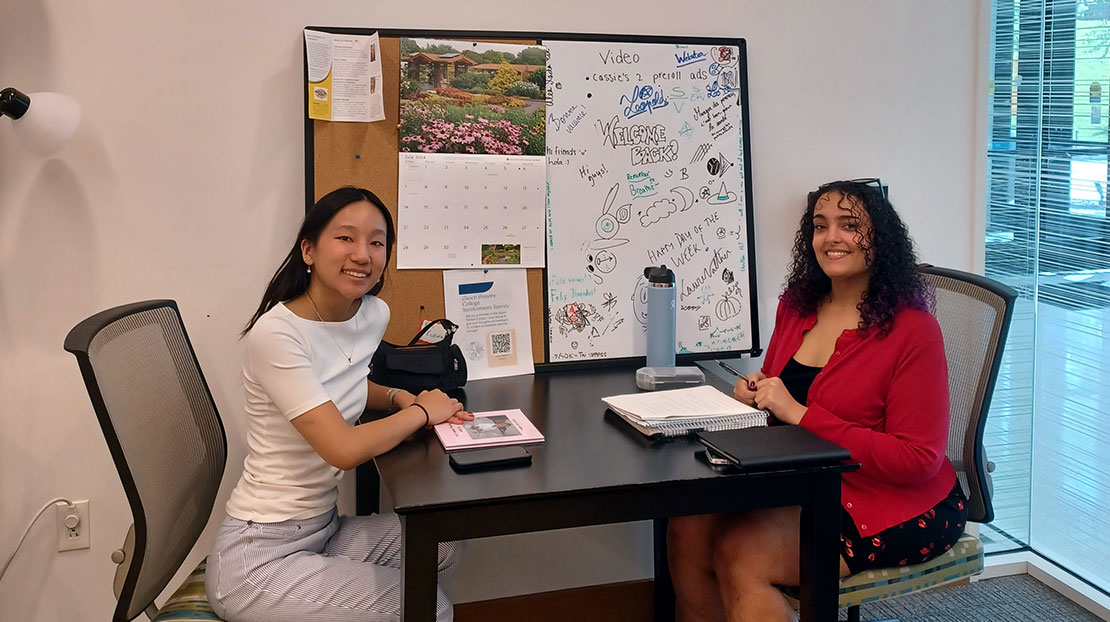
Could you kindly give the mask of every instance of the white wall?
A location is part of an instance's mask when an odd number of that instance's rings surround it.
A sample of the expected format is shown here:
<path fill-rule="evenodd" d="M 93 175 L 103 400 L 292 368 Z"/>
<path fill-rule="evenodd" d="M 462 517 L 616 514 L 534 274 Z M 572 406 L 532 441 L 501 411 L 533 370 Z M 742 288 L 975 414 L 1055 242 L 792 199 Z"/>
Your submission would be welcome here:
<path fill-rule="evenodd" d="M 222 501 L 236 478 L 243 454 L 237 333 L 256 305 L 266 280 L 287 248 L 303 210 L 301 28 L 306 25 L 517 30 L 740 36 L 748 40 L 758 272 L 765 344 L 804 193 L 828 179 L 880 175 L 886 182 L 928 262 L 972 268 L 980 242 L 981 130 L 983 0 L 891 1 L 711 0 L 679 9 L 670 3 L 564 0 L 558 9 L 514 10 L 508 2 L 426 0 L 420 4 L 396 2 L 257 0 L 150 3 L 133 0 L 4 0 L 0 9 L 0 87 L 67 92 L 82 103 L 85 117 L 76 139 L 50 160 L 28 156 L 15 145 L 8 121 L 0 120 L 0 556 L 4 560 L 36 508 L 55 494 L 92 500 L 92 550 L 56 554 L 52 512 L 37 523 L 0 589 L 5 619 L 33 622 L 108 618 L 111 609 L 109 552 L 120 543 L 131 516 L 72 358 L 60 349 L 64 335 L 78 320 L 109 306 L 152 297 L 176 298 L 229 433 L 231 453 Z M 464 601 L 650 576 L 650 529 L 640 524 L 475 542 L 451 589 L 457 601 Z M 211 528 L 192 558 L 204 555 Z"/>

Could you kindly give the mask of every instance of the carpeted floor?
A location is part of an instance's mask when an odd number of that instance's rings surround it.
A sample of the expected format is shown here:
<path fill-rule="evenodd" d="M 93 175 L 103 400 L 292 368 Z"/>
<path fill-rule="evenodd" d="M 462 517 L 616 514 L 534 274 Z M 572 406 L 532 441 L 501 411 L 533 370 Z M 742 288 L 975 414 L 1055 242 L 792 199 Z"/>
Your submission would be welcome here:
<path fill-rule="evenodd" d="M 930 590 L 876 603 L 866 603 L 861 608 L 861 619 L 899 618 L 902 622 L 1099 622 L 1100 619 L 1029 575 L 1016 575 L 980 581 L 968 585 Z"/>

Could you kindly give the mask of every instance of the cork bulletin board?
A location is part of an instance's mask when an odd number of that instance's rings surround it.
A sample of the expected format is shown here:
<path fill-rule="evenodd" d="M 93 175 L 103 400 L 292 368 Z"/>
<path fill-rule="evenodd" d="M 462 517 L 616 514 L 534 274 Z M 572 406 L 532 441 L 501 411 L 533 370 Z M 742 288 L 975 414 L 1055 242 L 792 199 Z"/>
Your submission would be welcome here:
<path fill-rule="evenodd" d="M 307 27 L 337 34 L 380 35 L 385 120 L 371 123 L 332 122 L 309 119 L 305 110 L 306 209 L 336 187 L 352 185 L 368 188 L 385 202 L 397 223 L 401 37 L 542 45 L 552 50 L 548 66 L 546 144 L 549 206 L 546 267 L 526 269 L 533 359 L 539 369 L 643 360 L 643 267 L 663 263 L 675 270 L 679 333 L 679 365 L 696 359 L 759 353 L 756 300 L 745 50 L 742 39 L 531 33 L 474 32 Z M 397 269 L 395 247 L 381 295 L 393 313 L 385 338 L 395 343 L 408 342 L 423 320 L 444 317 L 442 269 Z"/>

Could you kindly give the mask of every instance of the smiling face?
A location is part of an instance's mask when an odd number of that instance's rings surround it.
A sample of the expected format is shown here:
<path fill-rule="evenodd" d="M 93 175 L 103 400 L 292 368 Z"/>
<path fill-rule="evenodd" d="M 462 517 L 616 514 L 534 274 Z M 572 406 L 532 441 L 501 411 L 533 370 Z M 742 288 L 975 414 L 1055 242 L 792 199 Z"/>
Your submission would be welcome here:
<path fill-rule="evenodd" d="M 318 304 L 325 304 L 321 299 L 354 301 L 368 293 L 381 277 L 385 269 L 387 260 L 386 243 L 388 226 L 380 208 L 367 201 L 358 201 L 349 204 L 338 212 L 324 228 L 316 241 L 302 240 L 301 249 L 303 260 L 312 269 L 309 293 Z"/>
<path fill-rule="evenodd" d="M 813 215 L 813 249 L 818 263 L 825 274 L 833 281 L 869 277 L 871 230 L 870 217 L 859 200 L 836 191 L 829 191 L 817 199 Z"/>

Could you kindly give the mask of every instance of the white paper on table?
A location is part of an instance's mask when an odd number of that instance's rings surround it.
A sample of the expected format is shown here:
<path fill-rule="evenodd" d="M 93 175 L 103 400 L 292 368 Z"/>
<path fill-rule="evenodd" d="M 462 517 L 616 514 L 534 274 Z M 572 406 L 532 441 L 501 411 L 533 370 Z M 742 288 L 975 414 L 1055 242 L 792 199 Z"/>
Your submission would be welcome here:
<path fill-rule="evenodd" d="M 734 399 L 712 385 L 702 385 L 696 387 L 619 395 L 602 398 L 605 403 L 616 412 L 623 413 L 640 420 L 661 420 L 736 415 L 748 413 L 759 413 L 760 411 Z"/>
<path fill-rule="evenodd" d="M 305 29 L 305 37 L 309 78 L 308 90 L 310 118 L 334 121 L 361 122 L 379 121 L 385 118 L 382 91 L 381 52 L 377 33 L 370 35 L 341 35 Z"/>
<path fill-rule="evenodd" d="M 443 275 L 446 317 L 460 326 L 454 337 L 454 342 L 461 348 L 467 363 L 468 379 L 479 379 L 534 373 L 529 318 L 526 270 L 445 270 Z"/>
<path fill-rule="evenodd" d="M 545 156 L 448 154 L 401 152 L 399 156 L 397 265 L 400 269 L 491 268 L 543 267 L 545 262 L 546 162 Z"/>

